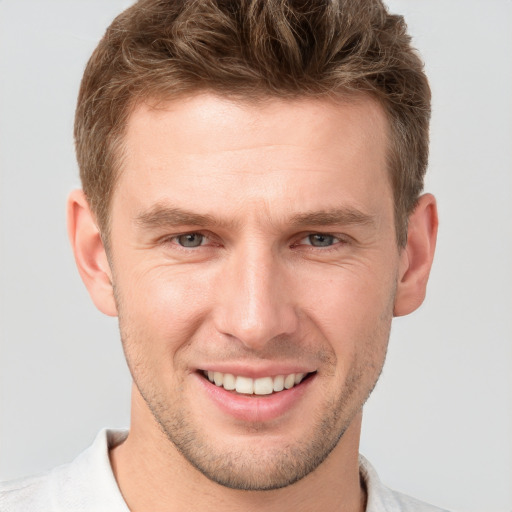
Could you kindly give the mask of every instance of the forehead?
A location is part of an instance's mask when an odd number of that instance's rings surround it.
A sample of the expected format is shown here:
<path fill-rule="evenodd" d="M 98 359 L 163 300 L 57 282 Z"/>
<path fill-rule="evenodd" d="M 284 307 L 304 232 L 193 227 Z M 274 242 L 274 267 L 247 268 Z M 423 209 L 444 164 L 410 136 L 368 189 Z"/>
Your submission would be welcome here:
<path fill-rule="evenodd" d="M 357 96 L 335 100 L 302 98 L 293 100 L 271 99 L 255 102 L 235 101 L 210 94 L 202 94 L 166 102 L 148 102 L 137 105 L 129 118 L 124 143 L 124 155 L 121 173 L 114 196 L 131 196 L 132 202 L 146 208 L 157 202 L 190 203 L 209 214 L 218 209 L 245 207 L 250 203 L 278 212 L 284 201 L 300 201 L 306 210 L 316 210 L 321 199 L 333 202 L 347 200 L 372 203 L 382 192 L 389 196 L 390 190 L 386 162 L 388 125 L 384 112 L 378 102 L 367 96 Z"/>
<path fill-rule="evenodd" d="M 136 140 L 159 143 L 151 131 L 152 126 L 158 125 L 169 133 L 173 132 L 173 140 L 176 146 L 187 150 L 187 142 L 194 136 L 203 149 L 217 148 L 219 143 L 245 146 L 247 137 L 253 138 L 254 144 L 304 144 L 326 143 L 325 135 L 335 127 L 339 134 L 361 143 L 384 141 L 388 136 L 388 124 L 384 110 L 379 102 L 371 96 L 357 92 L 344 94 L 334 98 L 298 97 L 294 98 L 260 97 L 254 99 L 240 98 L 230 98 L 206 91 L 169 100 L 148 99 L 135 104 L 128 119 L 126 137 L 128 144 Z M 219 130 L 211 131 L 215 125 Z"/>

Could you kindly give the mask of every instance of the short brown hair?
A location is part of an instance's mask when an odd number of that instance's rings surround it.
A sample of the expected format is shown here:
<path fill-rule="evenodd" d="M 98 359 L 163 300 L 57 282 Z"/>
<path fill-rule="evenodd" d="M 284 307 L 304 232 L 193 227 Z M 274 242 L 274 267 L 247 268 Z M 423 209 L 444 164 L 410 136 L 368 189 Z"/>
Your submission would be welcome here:
<path fill-rule="evenodd" d="M 430 91 L 421 60 L 411 46 L 403 17 L 390 14 L 380 0 L 140 0 L 114 20 L 88 62 L 79 93 L 75 124 L 76 151 L 83 188 L 102 232 L 108 237 L 109 209 L 112 194 L 121 165 L 121 144 L 127 120 L 134 106 L 144 99 L 169 99 L 206 90 L 223 95 L 250 99 L 257 97 L 336 97 L 356 90 L 376 97 L 387 113 L 390 128 L 388 162 L 395 203 L 395 220 L 398 245 L 403 246 L 407 238 L 407 222 L 422 189 L 428 158 L 428 128 L 430 116 Z"/>

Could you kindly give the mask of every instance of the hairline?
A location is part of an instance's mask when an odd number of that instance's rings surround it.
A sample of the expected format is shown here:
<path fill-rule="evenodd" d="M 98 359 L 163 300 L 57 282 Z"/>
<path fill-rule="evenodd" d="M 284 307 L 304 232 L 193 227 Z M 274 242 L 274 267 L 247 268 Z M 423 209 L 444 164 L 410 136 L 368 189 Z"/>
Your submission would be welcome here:
<path fill-rule="evenodd" d="M 373 91 L 347 87 L 343 87 L 334 92 L 316 92 L 302 91 L 292 92 L 284 90 L 280 91 L 266 91 L 262 88 L 250 92 L 227 91 L 219 90 L 213 87 L 192 87 L 188 90 L 174 93 L 156 88 L 144 94 L 134 94 L 126 103 L 122 118 L 123 122 L 118 124 L 113 140 L 108 146 L 112 163 L 110 185 L 105 204 L 102 210 L 104 214 L 102 218 L 97 218 L 97 212 L 93 211 L 105 248 L 110 250 L 111 218 L 112 200 L 117 188 L 117 184 L 122 174 L 123 166 L 126 156 L 126 135 L 130 120 L 133 114 L 142 104 L 152 109 L 164 109 L 170 104 L 181 99 L 189 99 L 206 94 L 212 94 L 221 99 L 225 99 L 241 106 L 255 106 L 276 100 L 290 101 L 313 100 L 332 102 L 336 104 L 343 104 L 371 100 L 381 108 L 386 122 L 386 152 L 385 156 L 386 166 L 386 172 L 393 200 L 393 213 L 395 238 L 399 248 L 404 247 L 407 236 L 407 221 L 411 212 L 404 212 L 399 202 L 393 182 L 393 160 L 396 160 L 398 150 L 394 134 L 392 118 L 385 101 Z"/>

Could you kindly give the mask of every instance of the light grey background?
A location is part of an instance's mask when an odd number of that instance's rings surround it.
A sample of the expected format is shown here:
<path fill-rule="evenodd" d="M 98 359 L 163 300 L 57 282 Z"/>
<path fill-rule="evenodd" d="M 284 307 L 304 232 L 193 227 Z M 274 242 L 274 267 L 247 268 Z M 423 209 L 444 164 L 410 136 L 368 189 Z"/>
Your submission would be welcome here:
<path fill-rule="evenodd" d="M 388 359 L 381 381 L 366 408 L 361 450 L 375 465 L 386 484 L 457 512 L 509 512 L 512 508 L 512 4 L 511 0 L 391 0 L 391 10 L 406 15 L 415 44 L 424 57 L 434 93 L 431 156 L 427 189 L 438 196 L 441 221 L 437 256 L 425 305 L 413 316 L 395 320 Z M 123 359 L 116 322 L 96 312 L 76 272 L 66 236 L 65 202 L 68 191 L 79 184 L 71 139 L 74 104 L 84 64 L 112 17 L 131 3 L 126 0 L 44 0 L 6 0 L 0 1 L 0 387 L 0 478 L 9 478 L 46 469 L 71 459 L 90 443 L 102 426 L 118 427 L 128 425 L 130 380 Z"/>

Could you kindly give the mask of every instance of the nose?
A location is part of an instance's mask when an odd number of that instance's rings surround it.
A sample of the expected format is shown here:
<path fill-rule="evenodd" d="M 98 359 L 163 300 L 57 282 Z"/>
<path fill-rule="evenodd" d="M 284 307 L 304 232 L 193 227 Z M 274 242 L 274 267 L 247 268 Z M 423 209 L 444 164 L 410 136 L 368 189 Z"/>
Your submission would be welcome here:
<path fill-rule="evenodd" d="M 235 338 L 250 350 L 263 350 L 269 342 L 281 336 L 293 334 L 297 330 L 298 324 L 297 312 L 293 300 L 293 288 L 290 276 L 290 269 L 274 255 L 270 249 L 264 249 L 255 245 L 228 257 L 218 288 L 217 303 L 214 316 L 217 330 L 223 334 Z"/>

